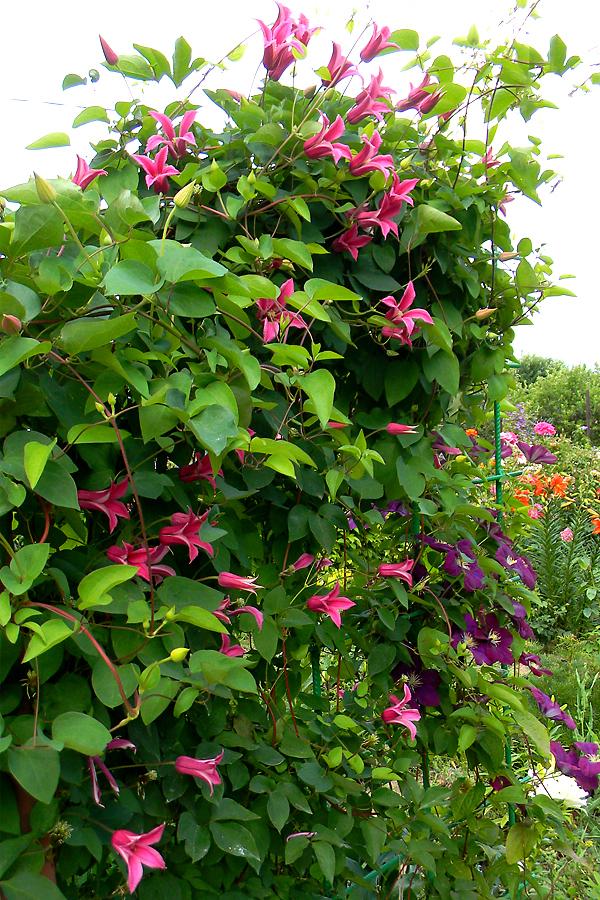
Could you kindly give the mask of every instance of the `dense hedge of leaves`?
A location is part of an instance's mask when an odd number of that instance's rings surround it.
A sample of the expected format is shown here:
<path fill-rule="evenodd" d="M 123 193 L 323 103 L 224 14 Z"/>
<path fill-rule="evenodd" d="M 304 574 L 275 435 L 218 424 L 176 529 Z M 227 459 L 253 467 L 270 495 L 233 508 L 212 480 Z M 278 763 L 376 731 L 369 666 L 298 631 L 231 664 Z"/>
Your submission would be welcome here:
<path fill-rule="evenodd" d="M 362 34 L 349 55 L 361 74 L 353 79 L 339 48 L 318 72 L 318 87 L 301 90 L 285 82 L 303 58 L 311 29 L 281 6 L 275 26 L 264 26 L 266 75 L 261 92 L 249 98 L 224 89 L 189 94 L 209 67 L 179 38 L 171 61 L 150 47 L 120 57 L 105 44 L 106 70 L 125 76 L 136 98 L 140 83 L 170 79 L 179 93 L 163 114 L 132 98 L 82 112 L 76 123 L 108 121 L 107 132 L 71 179 L 37 180 L 2 191 L 7 202 L 0 228 L 0 385 L 2 553 L 0 608 L 2 698 L 0 883 L 6 897 L 108 897 L 128 882 L 141 898 L 371 896 L 399 881 L 419 896 L 469 898 L 516 891 L 539 835 L 561 829 L 561 807 L 545 796 L 530 799 L 505 759 L 505 740 L 514 740 L 517 765 L 549 759 L 549 737 L 530 698 L 528 668 L 498 666 L 521 658 L 530 580 L 525 559 L 516 566 L 493 505 L 474 502 L 470 485 L 492 445 L 480 446 L 463 429 L 482 420 L 487 402 L 506 395 L 513 328 L 551 287 L 547 259 L 537 259 L 527 238 L 514 249 L 502 210 L 516 192 L 532 198 L 552 174 L 541 165 L 538 139 L 521 148 L 495 141 L 498 124 L 516 109 L 527 122 L 544 101 L 538 92 L 544 75 L 565 73 L 577 63 L 556 36 L 546 54 L 518 41 L 484 49 L 470 33 L 458 64 L 423 47 L 414 31 Z M 419 87 L 397 83 L 399 105 L 375 74 L 379 50 L 414 67 Z M 202 110 L 211 102 L 225 113 L 221 132 L 203 126 Z M 446 771 L 449 760 L 457 774 L 429 787 L 429 768 Z M 519 804 L 507 838 L 507 802 Z"/>

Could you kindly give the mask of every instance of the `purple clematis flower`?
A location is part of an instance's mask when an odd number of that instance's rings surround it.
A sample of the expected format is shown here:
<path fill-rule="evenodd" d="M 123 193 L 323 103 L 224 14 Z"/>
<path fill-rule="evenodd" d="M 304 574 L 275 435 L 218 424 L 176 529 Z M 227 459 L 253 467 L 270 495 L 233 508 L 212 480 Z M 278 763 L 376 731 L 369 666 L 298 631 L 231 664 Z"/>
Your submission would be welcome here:
<path fill-rule="evenodd" d="M 517 444 L 518 449 L 522 452 L 528 462 L 532 463 L 547 464 L 553 464 L 557 462 L 557 456 L 549 451 L 547 448 L 542 445 L 530 445 L 522 441 L 518 441 Z"/>
<path fill-rule="evenodd" d="M 495 615 L 480 610 L 477 621 L 469 614 L 465 614 L 464 618 L 466 628 L 461 632 L 455 632 L 452 639 L 452 645 L 456 648 L 459 643 L 465 643 L 471 652 L 476 663 L 480 665 L 492 665 L 498 662 L 509 666 L 514 661 L 510 648 L 513 641 L 513 636 L 510 631 L 500 626 Z"/>
<path fill-rule="evenodd" d="M 439 689 L 441 682 L 441 676 L 437 670 L 424 668 L 421 660 L 417 654 L 411 653 L 412 664 L 400 663 L 395 666 L 391 673 L 394 681 L 405 680 L 411 691 L 414 700 L 418 705 L 435 707 L 441 704 Z"/>
<path fill-rule="evenodd" d="M 568 751 L 558 741 L 550 741 L 550 748 L 555 758 L 557 767 L 562 773 L 574 778 L 581 788 L 591 794 L 598 789 L 600 770 L 600 762 L 590 759 L 598 754 L 598 745 L 590 742 L 575 742 Z"/>
<path fill-rule="evenodd" d="M 535 676 L 540 677 L 544 675 L 551 676 L 553 675 L 553 671 L 542 666 L 539 655 L 531 653 L 522 653 L 519 662 L 520 664 L 529 668 L 531 673 Z"/>
<path fill-rule="evenodd" d="M 559 704 L 554 701 L 545 693 L 534 687 L 529 688 L 540 711 L 548 718 L 555 721 L 564 723 L 566 727 L 572 730 L 576 730 L 576 724 L 572 718 L 567 712 L 562 710 Z"/>
<path fill-rule="evenodd" d="M 473 550 L 473 545 L 469 539 L 463 539 L 458 541 L 456 545 L 451 547 L 447 552 L 443 567 L 446 573 L 454 577 L 464 574 L 464 590 L 472 592 L 481 588 L 486 580 L 483 571 L 478 564 L 476 555 Z"/>
<path fill-rule="evenodd" d="M 523 605 L 513 600 L 514 611 L 513 614 L 513 620 L 517 627 L 521 637 L 528 640 L 535 640 L 535 635 L 531 626 L 527 621 L 527 611 Z"/>
<path fill-rule="evenodd" d="M 495 559 L 507 570 L 516 572 L 519 576 L 524 584 L 532 591 L 535 587 L 537 577 L 532 565 L 526 557 L 517 555 L 513 548 L 512 543 L 508 538 L 500 544 L 495 555 Z"/>

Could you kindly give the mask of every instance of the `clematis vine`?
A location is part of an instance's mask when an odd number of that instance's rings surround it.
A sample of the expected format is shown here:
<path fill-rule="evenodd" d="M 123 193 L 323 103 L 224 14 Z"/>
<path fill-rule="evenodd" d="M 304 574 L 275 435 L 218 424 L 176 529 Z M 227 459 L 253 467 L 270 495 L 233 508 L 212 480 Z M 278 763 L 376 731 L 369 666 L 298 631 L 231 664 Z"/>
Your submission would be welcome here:
<path fill-rule="evenodd" d="M 129 565 L 137 567 L 137 575 L 148 582 L 151 582 L 150 569 L 152 574 L 152 582 L 157 583 L 165 578 L 176 574 L 175 570 L 169 566 L 160 564 L 162 560 L 169 551 L 169 547 L 165 546 L 145 547 L 134 548 L 131 544 L 125 542 L 120 546 L 114 545 L 107 550 L 106 555 L 112 562 Z"/>
<path fill-rule="evenodd" d="M 514 661 L 510 648 L 514 637 L 508 629 L 500 627 L 497 617 L 480 609 L 477 620 L 469 614 L 464 615 L 465 627 L 463 631 L 454 632 L 452 639 L 452 646 L 456 649 L 459 643 L 464 643 L 470 651 L 477 665 L 492 665 L 498 662 L 509 666 Z"/>
<path fill-rule="evenodd" d="M 392 176 L 392 187 L 382 196 L 377 210 L 365 210 L 359 211 L 355 218 L 362 228 L 379 226 L 384 239 L 392 232 L 398 238 L 398 225 L 395 219 L 400 213 L 405 203 L 411 206 L 415 205 L 410 193 L 418 183 L 418 179 L 408 179 L 400 181 L 395 171 Z"/>
<path fill-rule="evenodd" d="M 152 135 L 148 140 L 146 146 L 146 153 L 151 152 L 162 145 L 166 146 L 170 155 L 176 158 L 182 158 L 187 152 L 187 145 L 196 146 L 196 140 L 190 128 L 196 118 L 196 111 L 192 110 L 185 113 L 179 126 L 179 132 L 176 133 L 173 120 L 164 114 L 152 110 L 148 113 L 161 125 L 164 135 Z"/>
<path fill-rule="evenodd" d="M 369 235 L 358 235 L 358 226 L 355 222 L 351 227 L 344 232 L 332 242 L 332 249 L 336 252 L 348 252 L 356 262 L 357 261 L 359 249 L 369 244 L 373 238 Z"/>
<path fill-rule="evenodd" d="M 217 578 L 219 586 L 229 589 L 243 590 L 256 595 L 258 589 L 262 589 L 262 585 L 256 584 L 257 577 L 252 578 L 250 577 L 240 576 L 230 572 L 223 571 L 219 573 Z"/>
<path fill-rule="evenodd" d="M 196 516 L 190 508 L 187 513 L 174 513 L 171 517 L 171 525 L 161 528 L 159 534 L 159 542 L 165 546 L 174 545 L 182 545 L 187 547 L 189 552 L 189 561 L 192 562 L 198 555 L 198 548 L 204 550 L 210 557 L 214 557 L 214 550 L 211 544 L 200 539 L 199 533 L 209 514 L 208 510 L 200 517 Z"/>
<path fill-rule="evenodd" d="M 209 785 L 210 795 L 212 796 L 214 792 L 214 787 L 222 783 L 221 777 L 218 771 L 218 766 L 222 761 L 225 751 L 221 751 L 216 757 L 212 758 L 202 759 L 185 756 L 179 756 L 175 761 L 175 767 L 177 772 L 197 778 L 203 781 Z"/>
<path fill-rule="evenodd" d="M 138 834 L 121 828 L 113 833 L 111 839 L 112 848 L 124 859 L 127 866 L 128 876 L 128 887 L 131 894 L 135 891 L 143 876 L 143 867 L 158 869 L 166 869 L 166 864 L 160 853 L 151 846 L 161 840 L 166 825 L 162 824 L 147 833 Z"/>
<path fill-rule="evenodd" d="M 208 452 L 202 455 L 196 451 L 191 464 L 179 468 L 178 472 L 178 476 L 181 481 L 185 483 L 189 483 L 201 480 L 206 480 L 216 491 L 216 482 L 211 461 Z M 216 474 L 222 477 L 223 473 L 220 469 Z"/>
<path fill-rule="evenodd" d="M 319 28 L 309 28 L 308 18 L 302 14 L 296 22 L 293 17 L 290 9 L 278 2 L 278 16 L 272 26 L 267 26 L 262 20 L 257 20 L 263 34 L 264 45 L 263 62 L 269 78 L 277 82 L 287 69 L 295 61 L 294 50 L 300 55 L 304 54 L 307 46 L 312 36 Z"/>
<path fill-rule="evenodd" d="M 78 155 L 77 156 L 77 164 L 76 171 L 71 180 L 75 184 L 85 190 L 97 177 L 109 174 L 105 169 L 92 169 L 84 158 Z"/>
<path fill-rule="evenodd" d="M 382 336 L 397 340 L 412 348 L 412 338 L 419 329 L 417 322 L 425 322 L 433 325 L 433 319 L 426 310 L 420 308 L 410 309 L 416 296 L 412 280 L 407 286 L 399 302 L 392 296 L 387 296 L 381 301 L 388 309 L 385 318 L 393 324 L 382 327 Z"/>
<path fill-rule="evenodd" d="M 263 339 L 265 343 L 272 341 L 279 337 L 282 326 L 286 329 L 284 340 L 287 335 L 287 328 L 307 329 L 308 326 L 302 316 L 286 308 L 286 301 L 293 294 L 295 289 L 293 279 L 287 279 L 280 288 L 277 300 L 262 298 L 256 300 L 257 316 L 263 323 Z"/>
<path fill-rule="evenodd" d="M 145 155 L 136 154 L 132 154 L 132 158 L 139 164 L 146 174 L 145 178 L 147 187 L 153 187 L 156 193 L 166 193 L 169 189 L 169 180 L 168 176 L 180 174 L 174 166 L 166 164 L 169 147 L 163 146 L 153 159 Z"/>
<path fill-rule="evenodd" d="M 528 687 L 540 711 L 544 715 L 551 720 L 562 723 L 571 730 L 576 730 L 576 724 L 572 717 L 565 711 L 549 696 L 537 688 L 533 687 Z"/>
<path fill-rule="evenodd" d="M 224 598 L 220 603 L 217 609 L 213 611 L 213 615 L 226 624 L 231 624 L 231 617 L 245 613 L 251 615 L 254 619 L 259 630 L 262 630 L 264 619 L 263 613 L 254 606 L 245 605 L 230 610 L 231 602 L 230 598 Z"/>
<path fill-rule="evenodd" d="M 110 484 L 109 488 L 102 491 L 96 491 L 78 490 L 77 495 L 79 504 L 81 509 L 99 511 L 105 514 L 109 520 L 109 532 L 113 532 L 118 523 L 118 518 L 130 519 L 130 513 L 121 499 L 127 491 L 129 485 L 127 477 L 120 482 Z"/>
<path fill-rule="evenodd" d="M 389 694 L 389 701 L 390 705 L 382 712 L 381 717 L 385 724 L 400 724 L 408 729 L 411 739 L 415 741 L 417 732 L 415 722 L 419 721 L 421 717 L 421 713 L 415 708 L 411 708 L 406 705 L 412 700 L 412 694 L 407 684 L 404 684 L 404 695 L 402 701 L 394 694 Z"/>
<path fill-rule="evenodd" d="M 339 114 L 331 125 L 328 118 L 324 113 L 321 113 L 322 126 L 319 132 L 306 140 L 303 146 L 304 152 L 310 159 L 319 159 L 331 156 L 337 165 L 341 157 L 350 160 L 352 156 L 352 152 L 348 146 L 337 141 L 345 131 L 345 123 Z"/>
<path fill-rule="evenodd" d="M 363 148 L 350 159 L 349 164 L 349 168 L 350 172 L 353 176 L 358 177 L 378 171 L 380 172 L 387 178 L 390 172 L 394 167 L 394 162 L 393 157 L 389 154 L 378 155 L 378 151 L 382 143 L 382 137 L 376 129 L 370 139 L 367 134 L 362 135 Z"/>
<path fill-rule="evenodd" d="M 332 52 L 330 60 L 326 67 L 328 71 L 329 75 L 322 78 L 322 85 L 332 87 L 345 79 L 359 74 L 354 65 L 342 54 L 340 45 L 334 42 L 332 48 Z"/>
<path fill-rule="evenodd" d="M 320 612 L 328 616 L 337 627 L 341 628 L 341 613 L 357 605 L 348 598 L 340 595 L 340 585 L 337 581 L 334 588 L 325 595 L 314 595 L 309 598 L 306 603 L 307 608 L 314 612 Z"/>
<path fill-rule="evenodd" d="M 380 28 L 373 22 L 372 35 L 360 52 L 360 57 L 363 62 L 369 62 L 386 49 L 399 49 L 399 45 L 389 41 L 390 33 L 389 27 L 385 26 Z"/>
<path fill-rule="evenodd" d="M 221 638 L 221 644 L 219 648 L 219 652 L 229 657 L 239 657 L 244 656 L 246 652 L 242 646 L 238 644 L 232 644 L 230 637 L 222 633 Z"/>
<path fill-rule="evenodd" d="M 100 756 L 90 756 L 87 760 L 88 767 L 92 788 L 92 794 L 94 802 L 99 806 L 105 808 L 101 801 L 102 795 L 99 786 L 96 768 L 98 768 L 104 775 L 112 791 L 118 796 L 120 792 L 119 786 L 116 780 Z M 135 753 L 137 748 L 130 740 L 116 738 L 110 741 L 106 745 L 105 752 L 122 749 L 131 749 Z"/>
<path fill-rule="evenodd" d="M 382 84 L 383 74 L 380 68 L 378 76 L 372 76 L 369 85 L 358 94 L 355 99 L 355 105 L 346 113 L 347 120 L 354 125 L 371 114 L 379 121 L 382 120 L 384 114 L 391 110 L 391 96 L 393 89 Z"/>

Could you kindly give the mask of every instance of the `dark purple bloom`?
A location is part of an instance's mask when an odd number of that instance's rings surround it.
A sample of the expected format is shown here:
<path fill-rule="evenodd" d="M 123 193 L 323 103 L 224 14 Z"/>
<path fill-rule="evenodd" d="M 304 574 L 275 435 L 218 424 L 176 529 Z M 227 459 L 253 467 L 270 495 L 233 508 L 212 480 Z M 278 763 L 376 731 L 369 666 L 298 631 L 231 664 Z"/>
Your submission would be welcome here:
<path fill-rule="evenodd" d="M 507 665 L 512 664 L 514 660 L 510 648 L 513 641 L 513 634 L 507 629 L 500 627 L 497 617 L 493 614 L 480 610 L 477 621 L 469 614 L 464 615 L 465 629 L 461 632 L 455 632 L 452 639 L 452 645 L 456 648 L 459 643 L 465 643 L 471 652 L 476 663 L 490 665 L 498 662 Z"/>
<path fill-rule="evenodd" d="M 483 586 L 485 579 L 484 573 L 477 563 L 477 557 L 473 550 L 473 545 L 469 539 L 462 539 L 454 546 L 449 547 L 443 567 L 447 574 L 456 577 L 464 573 L 464 587 L 466 591 L 471 592 L 479 589 Z"/>
<path fill-rule="evenodd" d="M 540 676 L 545 675 L 549 676 L 553 675 L 552 670 L 545 668 L 541 665 L 541 660 L 538 655 L 531 653 L 522 653 L 519 662 L 520 664 L 529 668 L 531 673 L 535 676 Z"/>
<path fill-rule="evenodd" d="M 527 611 L 523 605 L 513 600 L 514 611 L 513 614 L 513 620 L 517 627 L 521 637 L 528 640 L 535 640 L 535 635 L 531 626 L 527 621 Z"/>
<path fill-rule="evenodd" d="M 442 437 L 438 432 L 433 432 L 434 440 L 432 444 L 432 449 L 446 455 L 461 455 L 464 451 L 457 447 L 454 447 L 447 445 Z"/>
<path fill-rule="evenodd" d="M 555 721 L 562 722 L 571 730 L 575 730 L 576 724 L 570 715 L 561 709 L 560 705 L 554 701 L 547 695 L 535 687 L 529 688 L 533 696 L 540 711 L 548 718 Z"/>
<path fill-rule="evenodd" d="M 438 689 L 441 683 L 441 676 L 437 670 L 424 668 L 420 659 L 416 654 L 411 653 L 413 664 L 400 663 L 396 665 L 392 671 L 392 677 L 395 682 L 404 677 L 409 687 L 413 698 L 420 706 L 439 706 L 441 702 Z"/>
<path fill-rule="evenodd" d="M 550 746 L 551 751 L 555 758 L 557 767 L 562 773 L 574 778 L 581 788 L 591 794 L 597 790 L 600 772 L 600 762 L 594 761 L 590 758 L 598 753 L 598 745 L 587 742 L 577 742 L 567 751 L 559 742 L 551 741 Z"/>
<path fill-rule="evenodd" d="M 555 454 L 551 453 L 544 445 L 530 445 L 522 441 L 518 441 L 517 446 L 523 454 L 528 462 L 544 464 L 553 464 L 557 462 L 557 458 Z"/>
<path fill-rule="evenodd" d="M 490 781 L 490 785 L 495 792 L 502 790 L 507 787 L 511 786 L 512 782 L 510 780 L 507 776 L 497 776 Z"/>
<path fill-rule="evenodd" d="M 514 551 L 511 540 L 505 537 L 499 545 L 495 555 L 496 560 L 506 569 L 517 573 L 526 587 L 532 590 L 535 588 L 537 577 L 535 572 L 528 559 L 524 556 L 520 556 Z"/>
<path fill-rule="evenodd" d="M 513 451 L 513 448 L 511 444 L 501 439 L 500 445 L 501 449 L 501 459 L 505 459 L 511 456 Z"/>

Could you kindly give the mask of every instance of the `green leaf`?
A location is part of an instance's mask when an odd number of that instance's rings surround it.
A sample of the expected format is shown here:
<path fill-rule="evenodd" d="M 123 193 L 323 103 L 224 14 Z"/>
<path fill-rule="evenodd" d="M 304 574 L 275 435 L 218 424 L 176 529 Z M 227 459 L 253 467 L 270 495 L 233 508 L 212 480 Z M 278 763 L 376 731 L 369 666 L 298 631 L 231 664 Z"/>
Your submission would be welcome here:
<path fill-rule="evenodd" d="M 72 636 L 73 631 L 65 621 L 61 619 L 53 619 L 44 623 L 41 627 L 40 634 L 33 634 L 23 658 L 23 663 L 28 662 L 52 648 Z"/>
<path fill-rule="evenodd" d="M 28 745 L 18 747 L 14 746 L 8 747 L 7 754 L 8 770 L 25 791 L 37 800 L 43 803 L 50 803 L 57 788 L 60 770 L 60 761 L 58 752 L 46 744 L 38 743 L 36 747 Z M 36 900 L 41 896 L 37 895 Z"/>
<path fill-rule="evenodd" d="M 47 205 L 21 206 L 15 213 L 15 225 L 12 243 L 10 248 L 11 254 L 19 256 L 34 250 L 44 249 L 62 244 L 64 230 L 63 220 L 59 212 L 53 205 Z"/>
<path fill-rule="evenodd" d="M 108 123 L 109 120 L 106 109 L 100 106 L 89 106 L 77 115 L 73 121 L 72 126 L 74 129 L 90 122 L 99 121 Z"/>
<path fill-rule="evenodd" d="M 60 344 L 71 356 L 103 346 L 133 331 L 137 326 L 136 316 L 134 312 L 108 319 L 79 318 L 64 325 L 60 335 Z"/>
<path fill-rule="evenodd" d="M 548 732 L 545 726 L 536 717 L 536 716 L 525 710 L 513 709 L 512 714 L 514 719 L 534 744 L 540 753 L 547 758 L 550 756 L 550 740 Z"/>
<path fill-rule="evenodd" d="M 88 756 L 101 755 L 111 738 L 111 733 L 104 725 L 94 718 L 81 712 L 70 711 L 61 714 L 52 722 L 52 734 L 53 740 L 61 742 L 66 747 Z"/>
<path fill-rule="evenodd" d="M 246 827 L 237 823 L 233 824 L 231 823 L 211 822 L 209 826 L 213 838 L 215 843 L 220 849 L 229 854 L 247 859 L 260 860 L 260 856 L 256 844 L 254 837 Z"/>
<path fill-rule="evenodd" d="M 172 60 L 172 76 L 174 84 L 179 87 L 190 72 L 191 52 L 191 47 L 184 37 L 180 37 L 176 40 Z"/>
<path fill-rule="evenodd" d="M 172 620 L 186 622 L 202 629 L 218 633 L 227 633 L 227 629 L 221 621 L 211 612 L 199 606 L 184 606 L 174 615 Z"/>
<path fill-rule="evenodd" d="M 29 846 L 34 838 L 33 834 L 26 834 L 22 836 L 0 842 L 0 878 L 21 855 Z"/>
<path fill-rule="evenodd" d="M 162 287 L 163 280 L 156 281 L 154 274 L 150 268 L 143 263 L 136 260 L 129 259 L 120 261 L 107 272 L 104 279 L 104 286 L 107 294 L 113 296 L 128 296 L 153 294 Z"/>
<path fill-rule="evenodd" d="M 360 821 L 360 827 L 365 843 L 368 858 L 371 865 L 375 866 L 381 853 L 385 845 L 387 837 L 387 830 L 385 822 L 382 819 L 376 818 Z"/>
<path fill-rule="evenodd" d="M 47 341 L 41 342 L 31 338 L 16 336 L 11 336 L 3 339 L 0 343 L 0 377 L 32 356 L 45 353 L 51 349 L 51 343 Z"/>
<path fill-rule="evenodd" d="M 190 671 L 200 673 L 209 685 L 217 685 L 222 684 L 245 693 L 257 693 L 256 684 L 252 676 L 244 668 L 249 662 L 243 658 L 232 658 L 213 650 L 200 650 L 192 654 L 189 661 Z"/>
<path fill-rule="evenodd" d="M 413 51 L 417 51 L 419 47 L 419 36 L 417 32 L 411 29 L 399 29 L 394 31 L 390 34 L 389 41 L 398 45 L 402 50 Z"/>
<path fill-rule="evenodd" d="M 48 559 L 50 548 L 48 543 L 27 545 L 16 552 L 10 563 L 10 567 L 3 567 L 0 571 L 0 579 L 8 590 L 15 595 L 20 595 L 26 592 L 43 570 Z"/>
<path fill-rule="evenodd" d="M 118 439 L 114 428 L 109 425 L 98 424 L 94 423 L 83 423 L 72 426 L 68 431 L 67 436 L 67 444 L 95 444 L 116 443 Z M 121 428 L 120 433 L 122 438 L 130 437 L 130 433 Z"/>
<path fill-rule="evenodd" d="M 210 279 L 227 275 L 228 271 L 224 266 L 205 256 L 193 247 L 181 244 L 172 240 L 153 240 L 148 243 L 157 251 L 157 268 L 166 281 L 173 283 L 179 282 Z"/>
<path fill-rule="evenodd" d="M 137 572 L 136 566 L 118 564 L 105 567 L 87 574 L 81 581 L 78 587 L 79 599 L 78 608 L 83 610 L 93 607 L 104 606 L 112 603 L 112 598 L 109 592 L 112 588 L 129 580 L 135 576 Z"/>
<path fill-rule="evenodd" d="M 315 840 L 312 845 L 317 861 L 326 881 L 329 885 L 333 885 L 335 874 L 335 853 L 331 845 L 322 841 Z"/>
<path fill-rule="evenodd" d="M 142 698 L 141 709 L 140 715 L 143 723 L 148 726 L 159 717 L 169 706 L 174 699 L 179 689 L 179 683 L 166 678 L 161 678 L 157 686 L 151 690 L 145 692 Z"/>
<path fill-rule="evenodd" d="M 76 484 L 71 475 L 56 461 L 51 459 L 47 464 L 36 486 L 36 493 L 56 506 L 75 509 L 79 509 Z"/>
<path fill-rule="evenodd" d="M 50 444 L 42 444 L 35 441 L 31 441 L 26 444 L 24 450 L 24 468 L 31 488 L 34 489 L 40 478 L 56 444 L 56 438 Z"/>
<path fill-rule="evenodd" d="M 308 280 L 305 284 L 303 289 L 309 298 L 319 301 L 348 300 L 357 301 L 361 299 L 361 296 L 341 285 L 318 278 Z"/>
<path fill-rule="evenodd" d="M 433 357 L 425 359 L 423 365 L 424 372 L 430 381 L 435 381 L 445 390 L 452 395 L 457 394 L 460 382 L 460 367 L 458 359 L 453 353 L 449 353 L 439 350 Z"/>
<path fill-rule="evenodd" d="M 96 696 L 105 707 L 114 708 L 124 702 L 117 685 L 114 675 L 103 660 L 98 659 L 92 670 L 92 687 Z M 116 670 L 121 680 L 125 695 L 129 698 L 134 692 L 138 685 L 138 667 L 130 663 L 126 665 L 116 666 Z"/>
<path fill-rule="evenodd" d="M 183 812 L 179 818 L 177 833 L 178 841 L 184 841 L 185 851 L 194 864 L 205 857 L 210 847 L 211 841 L 210 833 L 206 827 L 197 823 L 193 815 L 189 812 Z"/>
<path fill-rule="evenodd" d="M 415 500 L 422 495 L 425 488 L 425 478 L 413 465 L 405 463 L 403 459 L 398 458 L 396 464 L 397 474 L 399 483 L 410 499 Z"/>
<path fill-rule="evenodd" d="M 66 900 L 65 896 L 54 883 L 46 877 L 26 870 L 22 870 L 6 881 L 0 882 L 0 887 L 7 900 L 43 900 Z"/>
<path fill-rule="evenodd" d="M 44 149 L 68 146 L 70 145 L 70 139 L 69 135 L 63 132 L 53 132 L 47 134 L 26 146 L 26 149 L 31 150 Z"/>
<path fill-rule="evenodd" d="M 461 230 L 462 226 L 460 222 L 451 216 L 433 206 L 426 204 L 421 204 L 416 209 L 415 218 L 417 231 L 422 235 L 448 231 Z"/>
<path fill-rule="evenodd" d="M 335 380 L 332 374 L 326 369 L 320 369 L 305 375 L 296 376 L 296 381 L 312 402 L 322 427 L 325 427 L 330 418 L 334 402 L 335 386 Z"/>
<path fill-rule="evenodd" d="M 534 847 L 536 843 L 536 833 L 534 827 L 523 822 L 516 822 L 509 830 L 506 841 L 506 861 L 510 864 L 515 864 L 526 858 Z"/>
<path fill-rule="evenodd" d="M 238 433 L 238 426 L 235 418 L 231 410 L 223 406 L 213 404 L 205 409 L 198 415 L 189 420 L 188 426 L 203 447 L 215 455 L 219 455 L 227 446 L 230 438 L 236 437 Z"/>
<path fill-rule="evenodd" d="M 62 89 L 63 91 L 75 86 L 85 85 L 87 83 L 87 79 L 74 73 L 70 73 L 64 77 L 62 84 Z"/>
<path fill-rule="evenodd" d="M 302 266 L 310 271 L 313 269 L 312 257 L 304 242 L 283 238 L 277 238 L 273 240 L 273 251 L 274 255 L 291 261 Z"/>

